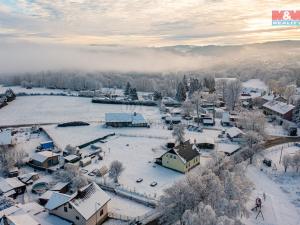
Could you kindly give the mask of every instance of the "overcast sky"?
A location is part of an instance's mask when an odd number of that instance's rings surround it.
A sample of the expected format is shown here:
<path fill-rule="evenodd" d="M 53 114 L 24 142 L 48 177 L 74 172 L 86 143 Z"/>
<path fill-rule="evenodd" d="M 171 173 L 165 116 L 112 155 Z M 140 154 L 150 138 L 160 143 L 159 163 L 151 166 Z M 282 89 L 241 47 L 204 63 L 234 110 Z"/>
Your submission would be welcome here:
<path fill-rule="evenodd" d="M 0 0 L 0 38 L 4 41 L 14 42 L 27 41 L 42 43 L 84 44 L 147 46 L 159 46 L 187 44 L 192 45 L 223 44 L 238 44 L 293 39 L 300 39 L 299 27 L 271 27 L 271 10 L 276 9 L 300 9 L 300 0 L 281 1 L 277 0 Z"/>
<path fill-rule="evenodd" d="M 155 0 L 0 0 L 0 73 L 13 72 L 24 72 L 56 69 L 129 70 L 153 70 L 158 71 L 165 70 L 192 69 L 207 65 L 209 60 L 214 62 L 215 59 L 193 58 L 189 56 L 175 55 L 168 52 L 135 47 L 156 47 L 178 45 L 232 45 L 284 40 L 300 40 L 300 27 L 271 27 L 271 12 L 275 9 L 300 9 L 300 0 Z"/>

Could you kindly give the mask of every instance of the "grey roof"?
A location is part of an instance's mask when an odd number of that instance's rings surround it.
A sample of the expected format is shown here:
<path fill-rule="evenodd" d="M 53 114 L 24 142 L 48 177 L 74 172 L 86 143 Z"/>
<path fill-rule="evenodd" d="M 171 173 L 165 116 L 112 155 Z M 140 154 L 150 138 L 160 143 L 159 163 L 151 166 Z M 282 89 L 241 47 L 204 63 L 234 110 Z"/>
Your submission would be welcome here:
<path fill-rule="evenodd" d="M 200 153 L 192 146 L 194 145 L 190 143 L 189 140 L 177 146 L 173 149 L 170 150 L 169 153 L 173 153 L 174 155 L 174 152 L 183 159 L 186 161 L 184 162 L 188 162 L 192 160 L 196 157 L 200 155 Z"/>
<path fill-rule="evenodd" d="M 283 115 L 287 113 L 295 108 L 295 106 L 278 101 L 272 100 L 274 101 L 270 101 L 264 104 L 263 107 L 267 108 L 280 114 Z"/>
<path fill-rule="evenodd" d="M 105 117 L 106 122 L 126 122 L 134 124 L 147 123 L 143 116 L 141 114 L 137 113 L 107 113 L 106 112 Z"/>

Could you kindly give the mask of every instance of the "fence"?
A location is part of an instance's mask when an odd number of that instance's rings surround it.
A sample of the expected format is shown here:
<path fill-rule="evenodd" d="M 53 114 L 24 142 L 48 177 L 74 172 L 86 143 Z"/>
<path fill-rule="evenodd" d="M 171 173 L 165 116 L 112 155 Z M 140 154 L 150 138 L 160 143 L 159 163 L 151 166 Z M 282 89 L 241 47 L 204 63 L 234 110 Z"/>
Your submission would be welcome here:
<path fill-rule="evenodd" d="M 154 193 L 154 196 L 148 195 L 144 193 L 139 193 L 134 190 L 132 190 L 122 185 L 118 186 L 114 184 L 103 181 L 99 179 L 95 178 L 94 181 L 103 189 L 114 193 L 119 196 L 124 197 L 137 202 L 141 204 L 145 205 L 149 207 L 155 208 L 157 205 L 157 200 L 154 198 L 156 197 Z"/>
<path fill-rule="evenodd" d="M 125 215 L 120 214 L 113 212 L 108 212 L 108 217 L 112 219 L 115 219 L 125 221 L 130 221 L 135 219 L 135 217 L 133 217 Z"/>

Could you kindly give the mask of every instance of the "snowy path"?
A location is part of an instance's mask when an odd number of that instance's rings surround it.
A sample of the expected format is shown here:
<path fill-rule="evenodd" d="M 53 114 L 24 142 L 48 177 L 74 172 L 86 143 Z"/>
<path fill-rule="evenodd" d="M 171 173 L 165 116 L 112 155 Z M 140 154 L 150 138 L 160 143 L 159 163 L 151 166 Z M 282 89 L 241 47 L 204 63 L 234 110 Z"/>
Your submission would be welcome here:
<path fill-rule="evenodd" d="M 250 218 L 246 222 L 247 225 L 294 225 L 300 225 L 300 209 L 296 208 L 289 200 L 287 196 L 279 187 L 279 185 L 274 182 L 270 179 L 263 173 L 256 168 L 250 165 L 247 170 L 247 175 L 250 180 L 255 184 L 255 190 L 251 197 L 251 203 L 255 204 L 254 203 L 257 196 L 262 198 L 262 194 L 266 192 L 266 201 L 263 201 L 262 211 L 264 215 L 264 221 L 260 215 L 257 219 L 258 220 L 254 219 L 257 213 L 250 212 Z"/>

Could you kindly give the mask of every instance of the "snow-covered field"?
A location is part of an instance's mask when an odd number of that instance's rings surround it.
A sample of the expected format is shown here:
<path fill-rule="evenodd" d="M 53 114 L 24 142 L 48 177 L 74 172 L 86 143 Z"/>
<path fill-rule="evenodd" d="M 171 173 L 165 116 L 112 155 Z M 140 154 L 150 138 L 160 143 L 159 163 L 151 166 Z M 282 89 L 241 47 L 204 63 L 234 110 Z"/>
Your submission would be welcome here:
<path fill-rule="evenodd" d="M 262 80 L 258 79 L 251 79 L 247 81 L 242 83 L 242 85 L 244 88 L 255 89 L 262 91 L 266 91 L 268 87 L 267 86 Z"/>
<path fill-rule="evenodd" d="M 258 196 L 263 200 L 263 193 L 267 194 L 266 195 L 266 201 L 262 200 L 262 210 L 264 219 L 259 215 L 256 220 L 257 212 L 250 212 L 250 217 L 244 221 L 248 225 L 300 225 L 300 208 L 298 208 L 290 202 L 286 194 L 280 188 L 277 183 L 273 181 L 265 174 L 253 166 L 249 166 L 247 170 L 247 175 L 250 180 L 254 183 L 255 189 L 250 197 L 250 201 L 248 205 L 250 210 L 255 204 L 255 200 Z"/>
<path fill-rule="evenodd" d="M 90 98 L 63 96 L 25 96 L 23 97 L 18 97 L 13 101 L 9 103 L 6 107 L 0 109 L 0 125 L 32 124 L 43 123 L 53 123 L 73 121 L 77 120 L 88 121 L 104 121 L 105 113 L 112 112 L 135 112 L 142 113 L 147 120 L 152 121 L 156 121 L 160 119 L 159 111 L 157 107 L 139 106 L 112 105 L 108 104 L 98 104 L 92 103 Z"/>
<path fill-rule="evenodd" d="M 76 92 L 59 89 L 55 89 L 39 88 L 26 89 L 26 88 L 19 86 L 10 86 L 8 87 L 0 85 L 0 93 L 4 93 L 9 88 L 13 90 L 15 94 L 23 93 L 30 94 L 66 94 L 71 94 L 75 95 L 78 93 Z"/>
<path fill-rule="evenodd" d="M 160 156 L 167 151 L 163 147 L 168 140 L 172 138 L 172 132 L 162 125 L 156 125 L 150 128 L 104 128 L 103 124 L 93 123 L 89 126 L 79 127 L 73 127 L 59 128 L 54 125 L 44 126 L 44 128 L 58 146 L 62 149 L 68 144 L 76 146 L 111 133 L 115 133 L 116 135 L 108 139 L 106 143 L 100 144 L 105 153 L 104 160 L 94 163 L 84 168 L 90 171 L 98 167 L 98 169 L 104 165 L 108 167 L 113 160 L 118 160 L 122 162 L 125 168 L 120 178 L 120 183 L 130 190 L 149 195 L 160 195 L 163 189 L 169 186 L 184 175 L 174 171 L 160 166 L 153 163 L 156 158 Z M 204 133 L 190 132 L 186 132 L 186 138 L 192 141 L 196 138 L 209 137 L 216 139 L 220 131 L 214 130 L 204 130 Z M 209 160 L 209 157 L 201 157 L 202 165 Z M 150 183 L 154 181 L 158 182 L 157 187 L 150 187 Z M 145 180 L 141 183 L 136 183 L 136 178 L 142 178 Z M 83 153 L 89 150 L 90 146 L 82 149 Z"/>

